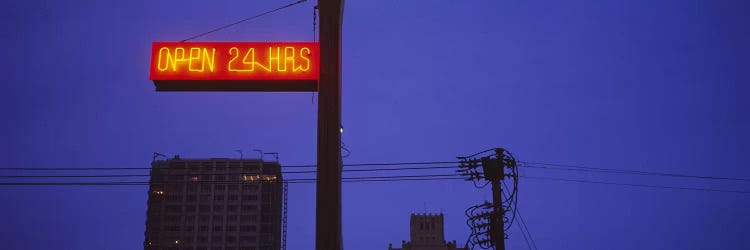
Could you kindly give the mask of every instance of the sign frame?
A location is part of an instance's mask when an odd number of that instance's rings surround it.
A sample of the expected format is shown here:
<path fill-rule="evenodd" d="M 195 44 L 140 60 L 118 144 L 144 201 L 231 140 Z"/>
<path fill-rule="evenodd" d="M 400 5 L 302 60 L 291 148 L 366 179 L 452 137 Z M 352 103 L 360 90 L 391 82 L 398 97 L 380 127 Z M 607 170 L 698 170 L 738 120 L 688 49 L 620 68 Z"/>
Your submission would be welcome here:
<path fill-rule="evenodd" d="M 157 91 L 224 91 L 281 92 L 317 92 L 320 70 L 320 50 L 318 42 L 153 42 L 152 47 L 149 78 L 153 81 Z"/>

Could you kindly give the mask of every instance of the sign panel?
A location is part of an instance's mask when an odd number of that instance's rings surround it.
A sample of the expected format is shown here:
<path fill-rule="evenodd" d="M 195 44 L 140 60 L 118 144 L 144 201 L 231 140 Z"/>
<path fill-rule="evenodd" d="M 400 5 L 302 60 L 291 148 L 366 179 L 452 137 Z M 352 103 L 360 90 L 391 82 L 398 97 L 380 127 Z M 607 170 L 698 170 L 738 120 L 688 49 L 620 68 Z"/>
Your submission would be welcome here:
<path fill-rule="evenodd" d="M 319 78 L 319 44 L 315 42 L 154 42 L 152 46 L 150 74 L 150 79 L 154 81 L 157 91 L 317 91 L 317 82 Z"/>

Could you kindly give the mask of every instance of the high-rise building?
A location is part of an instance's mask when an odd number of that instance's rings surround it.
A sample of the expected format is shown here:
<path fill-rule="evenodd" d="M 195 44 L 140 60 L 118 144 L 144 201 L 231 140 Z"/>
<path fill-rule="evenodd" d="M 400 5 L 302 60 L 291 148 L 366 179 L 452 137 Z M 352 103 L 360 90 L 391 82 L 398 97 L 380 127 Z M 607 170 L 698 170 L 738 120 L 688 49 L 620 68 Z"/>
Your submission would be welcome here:
<path fill-rule="evenodd" d="M 442 213 L 440 214 L 411 214 L 410 223 L 410 242 L 402 241 L 402 248 L 394 248 L 390 243 L 388 249 L 391 250 L 469 250 L 466 248 L 457 248 L 455 240 L 451 242 L 446 242 L 444 239 L 444 218 Z"/>
<path fill-rule="evenodd" d="M 283 186 L 282 182 L 281 167 L 277 162 L 267 162 L 257 159 L 181 159 L 177 156 L 173 159 L 153 162 L 151 173 L 144 245 L 144 249 L 207 250 L 279 250 L 281 243 L 282 199 Z"/>

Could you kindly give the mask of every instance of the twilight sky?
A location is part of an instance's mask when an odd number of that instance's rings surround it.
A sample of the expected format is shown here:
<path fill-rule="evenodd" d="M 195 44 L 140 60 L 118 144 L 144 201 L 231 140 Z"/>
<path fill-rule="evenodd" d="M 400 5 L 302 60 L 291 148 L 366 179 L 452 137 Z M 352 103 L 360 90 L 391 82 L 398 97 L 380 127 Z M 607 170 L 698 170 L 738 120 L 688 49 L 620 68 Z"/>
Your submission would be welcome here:
<path fill-rule="evenodd" d="M 349 0 L 345 5 L 343 35 L 343 140 L 352 153 L 344 163 L 423 161 L 448 161 L 492 147 L 505 147 L 522 160 L 635 170 L 750 178 L 746 157 L 750 154 L 750 115 L 748 2 L 731 0 L 572 0 L 492 1 Z M 291 2 L 271 0 L 255 1 L 72 1 L 0 1 L 0 75 L 5 76 L 0 85 L 0 143 L 4 167 L 148 167 L 153 152 L 190 157 L 238 157 L 237 148 L 252 156 L 252 149 L 280 152 L 282 165 L 315 164 L 317 106 L 310 93 L 156 93 L 148 75 L 151 42 L 179 40 Z M 748 249 L 750 195 L 521 179 L 519 207 L 539 249 Z M 139 249 L 144 240 L 147 187 L 0 187 L 0 241 L 5 249 Z M 344 244 L 347 249 L 377 250 L 408 239 L 409 213 L 445 213 L 446 240 L 457 240 L 461 246 L 468 235 L 463 209 L 491 198 L 489 189 L 477 190 L 465 181 L 435 181 L 427 182 L 343 183 Z M 195 41 L 312 41 L 313 0 L 286 10 L 203 37 Z M 288 250 L 314 249 L 315 187 L 311 184 L 290 185 Z M 728 189 L 750 191 L 750 183 L 524 169 L 521 174 L 627 183 Z M 517 226 L 509 232 L 508 249 L 527 249 Z"/>

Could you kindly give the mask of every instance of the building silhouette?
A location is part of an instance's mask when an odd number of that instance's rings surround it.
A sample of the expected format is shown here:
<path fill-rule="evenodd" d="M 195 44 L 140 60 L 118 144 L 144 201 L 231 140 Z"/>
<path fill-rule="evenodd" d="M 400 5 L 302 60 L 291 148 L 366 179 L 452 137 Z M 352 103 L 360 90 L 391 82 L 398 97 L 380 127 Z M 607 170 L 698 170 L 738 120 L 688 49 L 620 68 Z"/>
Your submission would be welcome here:
<path fill-rule="evenodd" d="M 152 162 L 144 245 L 144 249 L 239 250 L 279 250 L 281 245 L 282 197 L 283 189 L 281 167 L 277 162 L 265 162 L 259 159 L 181 159 L 176 155 L 174 159 Z"/>
<path fill-rule="evenodd" d="M 444 238 L 444 218 L 442 213 L 440 214 L 411 214 L 410 221 L 410 242 L 402 241 L 402 244 L 401 248 L 394 248 L 390 243 L 388 249 L 391 250 L 468 250 L 466 247 L 462 248 L 457 248 L 455 240 L 451 242 L 446 242 Z"/>

